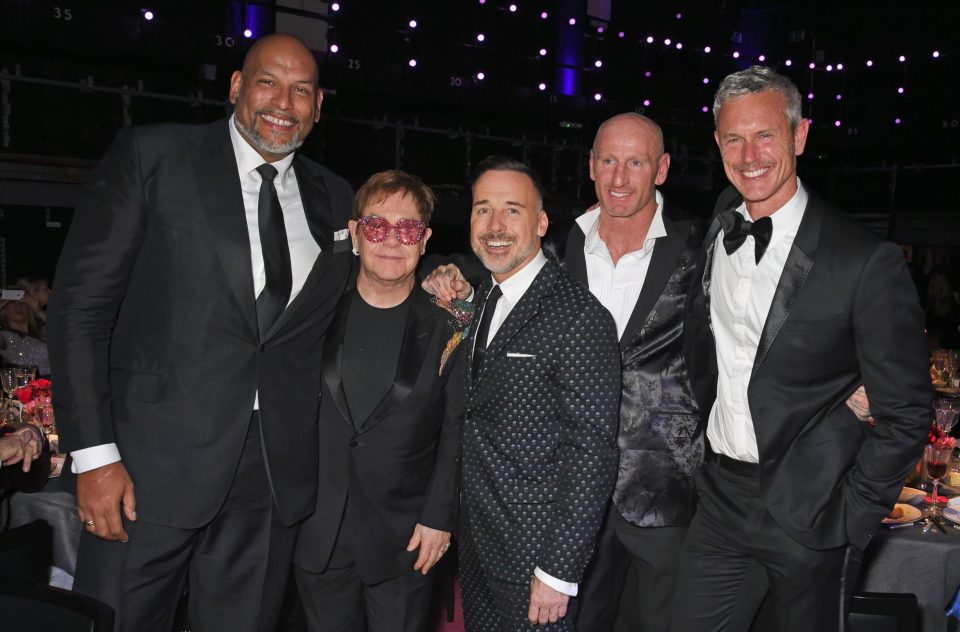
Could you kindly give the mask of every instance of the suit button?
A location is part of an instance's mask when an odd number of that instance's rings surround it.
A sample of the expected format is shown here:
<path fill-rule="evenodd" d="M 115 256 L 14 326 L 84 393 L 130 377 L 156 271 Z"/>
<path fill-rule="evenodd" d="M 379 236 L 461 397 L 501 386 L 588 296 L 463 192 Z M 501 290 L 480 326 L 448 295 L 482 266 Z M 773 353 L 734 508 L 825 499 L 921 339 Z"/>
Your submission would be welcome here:
<path fill-rule="evenodd" d="M 261 344 L 259 347 L 259 351 L 262 353 L 266 352 L 267 346 L 266 344 Z"/>
<path fill-rule="evenodd" d="M 349 446 L 352 448 L 358 447 L 361 444 L 355 439 L 354 439 L 349 442 Z"/>

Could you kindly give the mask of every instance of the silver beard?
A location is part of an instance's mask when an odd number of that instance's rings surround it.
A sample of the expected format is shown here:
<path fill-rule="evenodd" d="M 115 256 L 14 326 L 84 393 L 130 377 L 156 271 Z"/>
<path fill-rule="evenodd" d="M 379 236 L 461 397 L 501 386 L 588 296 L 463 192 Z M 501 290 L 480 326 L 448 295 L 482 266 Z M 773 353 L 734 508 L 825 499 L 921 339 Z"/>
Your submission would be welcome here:
<path fill-rule="evenodd" d="M 235 115 L 234 120 L 236 128 L 244 138 L 256 148 L 261 151 L 272 154 L 285 155 L 290 153 L 302 146 L 304 139 L 300 138 L 301 131 L 299 127 L 292 138 L 285 143 L 280 143 L 272 141 L 255 129 L 255 127 L 248 128 Z M 254 120 L 262 114 L 271 112 L 269 110 L 259 111 L 254 113 Z M 300 121 L 298 119 L 294 121 L 296 125 L 299 125 Z"/>

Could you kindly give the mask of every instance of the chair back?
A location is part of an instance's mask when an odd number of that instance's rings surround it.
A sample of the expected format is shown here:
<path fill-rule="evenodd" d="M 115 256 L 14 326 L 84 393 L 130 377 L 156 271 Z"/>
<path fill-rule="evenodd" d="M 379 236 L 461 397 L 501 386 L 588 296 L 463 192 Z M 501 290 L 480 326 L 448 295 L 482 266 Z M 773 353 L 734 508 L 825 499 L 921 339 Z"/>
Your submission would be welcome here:
<path fill-rule="evenodd" d="M 52 530 L 49 524 L 42 520 L 35 521 L 4 531 L 0 532 L 0 580 L 7 580 L 46 584 L 48 580 L 49 566 L 51 561 L 53 542 Z"/>
<path fill-rule="evenodd" d="M 876 593 L 863 592 L 854 594 L 847 622 L 847 632 L 920 632 L 920 620 L 918 603 L 916 595 L 911 593 Z"/>
<path fill-rule="evenodd" d="M 35 632 L 49 630 L 59 632 L 112 632 L 113 628 L 114 614 L 112 608 L 93 598 L 50 586 L 18 582 L 0 581 L 0 613 L 2 613 L 2 628 L 4 632 Z"/>

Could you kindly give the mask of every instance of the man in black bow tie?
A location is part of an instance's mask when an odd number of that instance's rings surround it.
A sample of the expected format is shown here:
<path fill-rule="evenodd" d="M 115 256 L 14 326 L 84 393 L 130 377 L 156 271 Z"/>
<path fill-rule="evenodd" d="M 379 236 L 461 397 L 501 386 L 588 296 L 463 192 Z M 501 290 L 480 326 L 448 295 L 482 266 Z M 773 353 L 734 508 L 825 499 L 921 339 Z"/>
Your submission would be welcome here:
<path fill-rule="evenodd" d="M 688 300 L 686 354 L 708 442 L 706 463 L 698 475 L 699 507 L 686 538 L 675 605 L 674 629 L 697 632 L 729 629 L 733 614 L 753 590 L 747 570 L 758 565 L 765 571 L 778 620 L 775 630 L 841 630 L 864 547 L 895 501 L 905 475 L 917 460 L 931 417 L 931 399 L 921 310 L 900 249 L 851 222 L 803 186 L 796 175 L 797 157 L 804 151 L 810 123 L 801 116 L 799 91 L 788 78 L 758 66 L 727 76 L 714 99 L 715 134 L 727 175 L 736 190 L 721 195 L 716 221 L 706 237 L 704 255 Z M 863 424 L 843 402 L 861 382 L 870 394 L 875 429 Z"/>

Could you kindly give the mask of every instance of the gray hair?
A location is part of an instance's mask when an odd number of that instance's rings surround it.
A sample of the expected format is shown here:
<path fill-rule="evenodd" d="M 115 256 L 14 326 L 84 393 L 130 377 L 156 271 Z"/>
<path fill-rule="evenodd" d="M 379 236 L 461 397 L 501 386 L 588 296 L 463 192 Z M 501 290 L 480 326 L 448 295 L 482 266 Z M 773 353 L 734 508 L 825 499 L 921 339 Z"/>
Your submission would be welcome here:
<path fill-rule="evenodd" d="M 720 109 L 727 101 L 746 95 L 770 91 L 781 93 L 785 98 L 787 103 L 786 112 L 792 131 L 795 131 L 802 117 L 801 110 L 801 96 L 795 84 L 787 77 L 776 72 L 769 67 L 754 65 L 747 69 L 730 74 L 721 82 L 715 95 L 712 109 L 714 120 L 716 126 Z"/>

